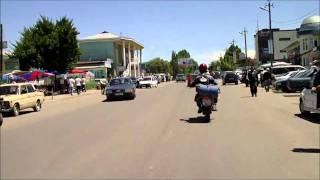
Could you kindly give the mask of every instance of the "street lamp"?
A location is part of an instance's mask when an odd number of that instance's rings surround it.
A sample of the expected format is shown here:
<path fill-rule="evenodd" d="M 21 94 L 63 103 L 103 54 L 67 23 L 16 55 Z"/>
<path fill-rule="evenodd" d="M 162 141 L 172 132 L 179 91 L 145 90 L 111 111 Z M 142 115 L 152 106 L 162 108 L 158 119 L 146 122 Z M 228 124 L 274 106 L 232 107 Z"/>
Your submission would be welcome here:
<path fill-rule="evenodd" d="M 268 0 L 268 3 L 264 6 L 266 7 L 259 7 L 260 9 L 268 12 L 269 14 L 269 30 L 270 36 L 269 36 L 271 43 L 270 45 L 272 45 L 272 55 L 270 59 L 271 65 L 271 71 L 273 66 L 274 52 L 274 47 L 273 36 L 271 24 L 271 7 L 273 7 L 273 4 L 270 3 L 270 0 Z M 267 8 L 268 6 L 268 10 Z"/>

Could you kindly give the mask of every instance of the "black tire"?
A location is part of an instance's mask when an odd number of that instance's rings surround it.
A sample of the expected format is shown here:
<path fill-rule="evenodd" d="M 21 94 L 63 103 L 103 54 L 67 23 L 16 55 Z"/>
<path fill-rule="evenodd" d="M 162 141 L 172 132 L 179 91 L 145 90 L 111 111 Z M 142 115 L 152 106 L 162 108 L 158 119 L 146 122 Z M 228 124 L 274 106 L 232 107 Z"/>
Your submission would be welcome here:
<path fill-rule="evenodd" d="M 235 82 L 235 85 L 238 85 L 238 82 Z"/>
<path fill-rule="evenodd" d="M 133 100 L 137 97 L 135 96 L 137 95 L 133 94 L 130 99 Z"/>
<path fill-rule="evenodd" d="M 223 85 L 226 85 L 226 83 L 223 83 Z"/>
<path fill-rule="evenodd" d="M 1 126 L 3 122 L 3 117 L 1 112 L 0 114 L 0 126 Z"/>
<path fill-rule="evenodd" d="M 20 109 L 19 104 L 14 104 L 12 111 L 12 115 L 14 116 L 18 116 L 20 113 Z"/>
<path fill-rule="evenodd" d="M 105 100 L 109 101 L 112 101 L 112 97 L 110 96 L 105 96 L 108 98 Z"/>
<path fill-rule="evenodd" d="M 39 112 L 41 109 L 41 105 L 42 107 L 40 100 L 37 100 L 35 107 L 33 107 L 33 109 L 35 112 Z"/>
<path fill-rule="evenodd" d="M 210 121 L 210 114 L 208 113 L 206 114 L 205 115 L 205 122 L 209 123 Z"/>
<path fill-rule="evenodd" d="M 281 88 L 282 92 L 289 93 L 289 91 L 287 87 L 283 87 Z"/>

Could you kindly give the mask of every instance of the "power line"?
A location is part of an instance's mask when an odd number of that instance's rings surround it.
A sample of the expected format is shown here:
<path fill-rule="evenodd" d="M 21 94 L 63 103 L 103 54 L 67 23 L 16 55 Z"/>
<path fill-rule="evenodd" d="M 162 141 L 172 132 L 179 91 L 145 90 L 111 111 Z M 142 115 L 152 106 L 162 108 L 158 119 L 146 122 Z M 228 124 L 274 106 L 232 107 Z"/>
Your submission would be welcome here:
<path fill-rule="evenodd" d="M 319 9 L 315 9 L 309 12 L 304 15 L 297 18 L 285 21 L 272 20 L 274 21 L 272 22 L 281 23 L 288 23 L 297 21 L 301 21 L 301 19 L 311 15 L 313 15 L 318 12 L 317 10 Z"/>
<path fill-rule="evenodd" d="M 301 24 L 301 20 L 300 20 L 293 22 L 289 22 L 285 23 L 274 21 L 273 22 L 277 24 L 288 25 Z M 313 13 L 315 14 L 310 14 L 313 15 L 317 15 L 317 13 Z"/>

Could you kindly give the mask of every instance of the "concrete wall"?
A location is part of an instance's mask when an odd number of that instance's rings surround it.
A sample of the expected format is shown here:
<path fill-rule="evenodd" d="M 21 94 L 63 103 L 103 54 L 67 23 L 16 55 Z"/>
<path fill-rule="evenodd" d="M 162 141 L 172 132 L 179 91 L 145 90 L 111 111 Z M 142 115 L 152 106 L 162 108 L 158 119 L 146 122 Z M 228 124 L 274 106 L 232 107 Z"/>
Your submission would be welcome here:
<path fill-rule="evenodd" d="M 81 51 L 80 61 L 88 61 L 91 59 L 92 61 L 99 60 L 105 60 L 106 58 L 113 59 L 114 61 L 115 57 L 114 50 L 114 46 L 113 42 L 109 41 L 104 41 L 106 42 L 79 42 L 80 51 Z"/>
<path fill-rule="evenodd" d="M 283 58 L 287 59 L 288 57 L 286 52 L 279 52 L 283 49 L 287 47 L 292 43 L 298 40 L 297 33 L 297 31 L 296 30 L 292 30 L 286 31 L 287 30 L 283 30 L 281 31 L 277 31 L 273 32 L 274 42 L 274 59 L 276 60 L 285 59 Z"/>

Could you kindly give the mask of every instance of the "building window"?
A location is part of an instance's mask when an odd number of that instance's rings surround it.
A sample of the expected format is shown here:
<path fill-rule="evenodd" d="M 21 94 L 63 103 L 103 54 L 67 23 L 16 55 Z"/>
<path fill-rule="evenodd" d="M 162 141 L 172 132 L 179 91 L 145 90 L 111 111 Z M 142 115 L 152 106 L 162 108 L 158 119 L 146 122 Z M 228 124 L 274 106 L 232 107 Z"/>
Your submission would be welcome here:
<path fill-rule="evenodd" d="M 289 41 L 291 39 L 289 38 L 279 38 L 279 41 Z"/>
<path fill-rule="evenodd" d="M 318 41 L 316 39 L 314 42 L 314 47 L 317 47 L 318 45 Z"/>
<path fill-rule="evenodd" d="M 286 53 L 286 51 L 284 50 L 280 50 L 280 53 Z"/>

